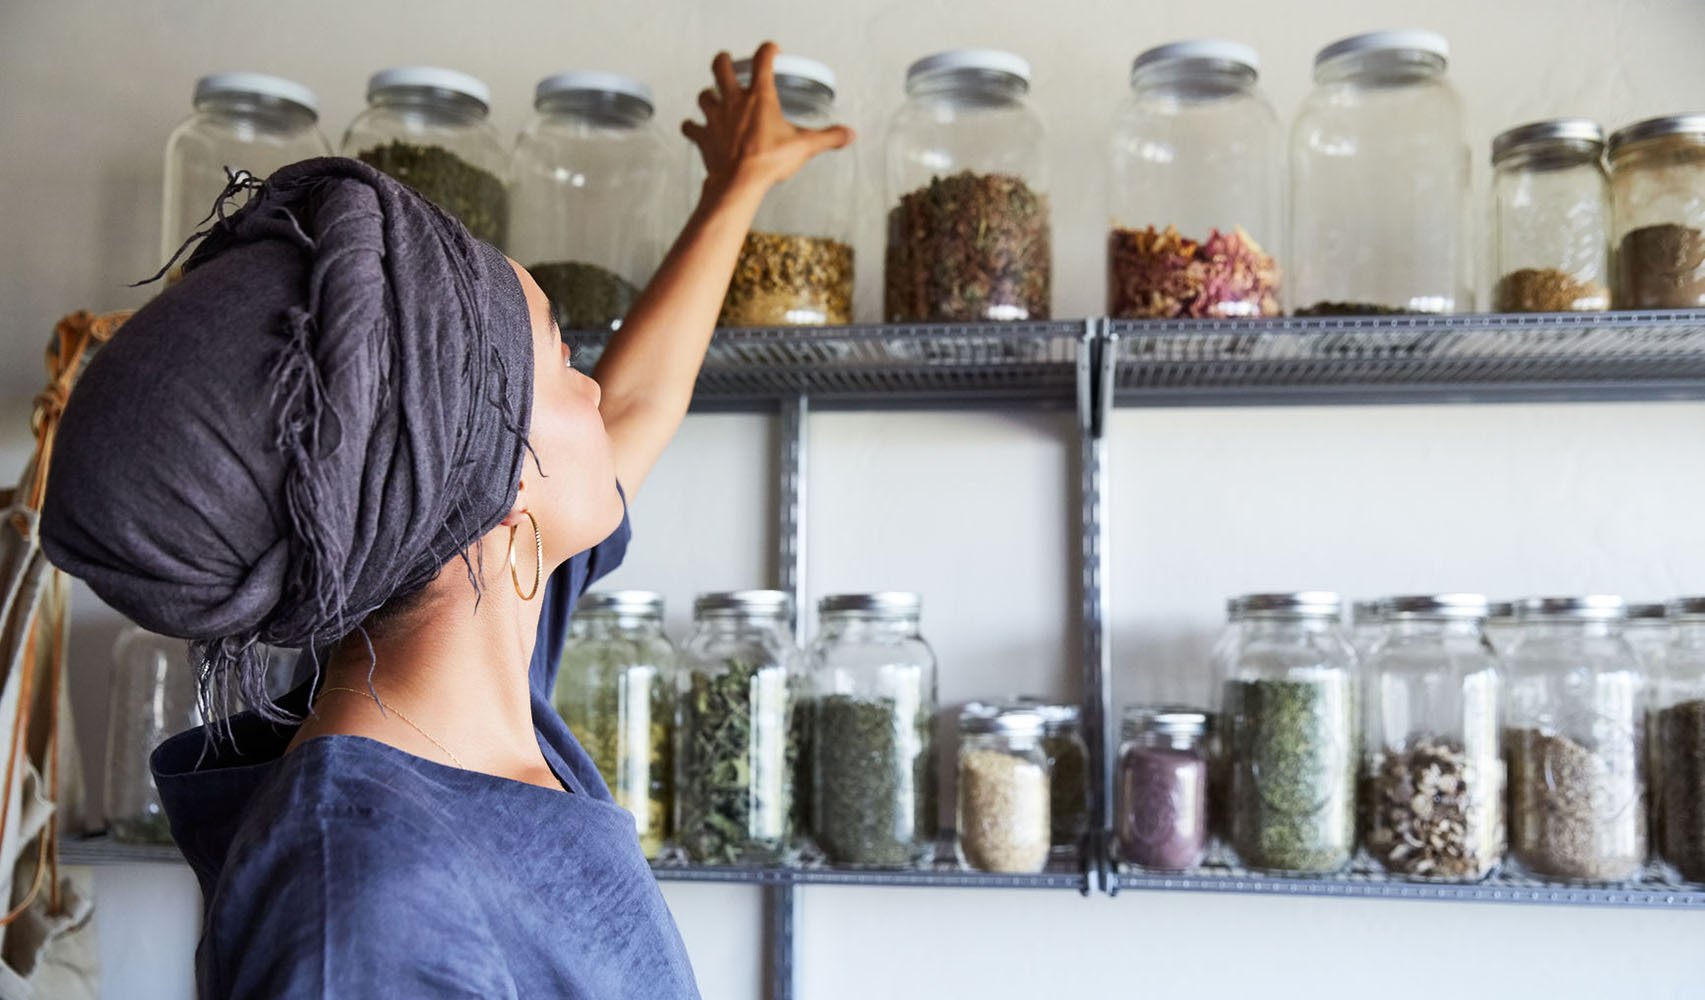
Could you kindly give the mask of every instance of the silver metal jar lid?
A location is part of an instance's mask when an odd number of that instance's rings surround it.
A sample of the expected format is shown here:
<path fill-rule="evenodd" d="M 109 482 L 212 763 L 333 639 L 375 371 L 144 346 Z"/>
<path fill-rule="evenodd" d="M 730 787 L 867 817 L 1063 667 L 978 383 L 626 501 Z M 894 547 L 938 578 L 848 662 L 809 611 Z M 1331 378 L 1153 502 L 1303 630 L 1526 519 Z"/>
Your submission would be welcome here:
<path fill-rule="evenodd" d="M 438 67 L 420 66 L 405 66 L 382 70 L 370 76 L 367 93 L 369 102 L 386 92 L 413 90 L 429 90 L 445 92 L 469 99 L 479 104 L 483 112 L 489 110 L 491 102 L 490 88 L 482 81 L 466 73 Z"/>
<path fill-rule="evenodd" d="M 193 104 L 199 105 L 205 100 L 224 95 L 239 96 L 255 96 L 287 102 L 296 105 L 313 116 L 317 121 L 319 108 L 317 97 L 313 90 L 294 81 L 267 74 L 248 72 L 211 73 L 197 80 L 194 90 Z"/>
<path fill-rule="evenodd" d="M 1044 728 L 1043 715 L 1031 707 L 1005 706 L 996 706 L 985 703 L 971 703 L 960 713 L 959 728 L 962 733 L 975 734 L 994 734 L 1024 737 L 1040 736 Z"/>
<path fill-rule="evenodd" d="M 785 617 L 791 615 L 792 603 L 791 598 L 786 592 L 773 590 L 747 590 L 741 591 L 700 594 L 695 601 L 694 608 L 695 616 L 707 613 L 734 612 L 756 616 L 770 616 Z"/>
<path fill-rule="evenodd" d="M 1234 618 L 1249 615 L 1271 614 L 1303 617 L 1340 618 L 1342 611 L 1342 597 L 1335 592 L 1319 591 L 1300 591 L 1302 592 L 1249 594 L 1233 598 L 1228 603 L 1228 613 Z"/>
<path fill-rule="evenodd" d="M 1080 705 L 1060 702 L 1038 695 L 1020 695 L 1015 699 L 1014 706 L 1033 710 L 1042 716 L 1045 729 L 1049 734 L 1055 734 L 1065 731 L 1077 729 L 1081 724 L 1082 709 Z"/>
<path fill-rule="evenodd" d="M 774 75 L 779 85 L 786 86 L 789 81 L 819 88 L 831 99 L 836 95 L 837 77 L 831 68 L 820 61 L 787 53 L 778 53 L 772 65 Z M 749 57 L 735 62 L 733 68 L 737 81 L 743 86 L 750 86 L 753 62 Z"/>
<path fill-rule="evenodd" d="M 921 610 L 921 597 L 915 593 L 901 592 L 874 592 L 876 593 L 831 595 L 821 599 L 818 606 L 819 613 L 825 615 L 853 613 L 863 613 L 890 616 L 917 616 Z"/>
<path fill-rule="evenodd" d="M 1620 621 L 1626 616 L 1626 604 L 1621 597 L 1609 595 L 1591 595 L 1567 597 L 1532 597 L 1515 602 L 1518 619 L 1524 621 L 1541 620 Z"/>
<path fill-rule="evenodd" d="M 1489 604 L 1485 596 L 1477 594 L 1455 593 L 1431 595 L 1407 595 L 1384 598 L 1380 603 L 1383 617 L 1389 620 L 1402 617 L 1449 619 L 1456 620 L 1482 620 L 1487 617 Z"/>
<path fill-rule="evenodd" d="M 1203 710 L 1189 706 L 1177 705 L 1128 705 L 1123 710 L 1122 728 L 1125 736 L 1129 736 L 1147 733 L 1178 737 L 1199 737 L 1205 734 L 1209 727 L 1209 714 Z"/>
<path fill-rule="evenodd" d="M 541 107 L 558 97 L 575 94 L 603 95 L 625 98 L 643 107 L 644 116 L 648 118 L 653 114 L 655 103 L 651 87 L 643 82 L 624 75 L 603 71 L 579 70 L 558 73 L 540 80 L 535 89 L 535 107 Z"/>
<path fill-rule="evenodd" d="M 1592 144 L 1601 152 L 1605 141 L 1602 127 L 1592 119 L 1580 117 L 1568 117 L 1544 120 L 1517 126 L 1500 133 L 1493 141 L 1491 159 L 1494 165 L 1519 152 L 1554 143 L 1571 143 L 1582 142 Z"/>
<path fill-rule="evenodd" d="M 1449 42 L 1440 34 L 1424 30 L 1393 30 L 1369 32 L 1341 39 L 1318 50 L 1314 63 L 1316 68 L 1344 57 L 1363 53 L 1385 51 L 1408 51 L 1421 53 L 1448 63 L 1450 52 Z"/>
<path fill-rule="evenodd" d="M 1011 78 L 1028 90 L 1031 80 L 1031 66 L 1027 60 L 1010 52 L 990 49 L 959 49 L 935 53 L 917 60 L 909 66 L 906 75 L 906 89 L 909 94 L 917 83 L 937 76 L 965 72 L 978 72 L 998 74 Z"/>
<path fill-rule="evenodd" d="M 1239 42 L 1220 39 L 1193 39 L 1159 45 L 1144 51 L 1134 59 L 1131 70 L 1132 83 L 1147 70 L 1171 64 L 1190 61 L 1228 63 L 1245 68 L 1252 74 L 1259 73 L 1259 55 L 1253 47 Z"/>
<path fill-rule="evenodd" d="M 664 599 L 660 593 L 638 590 L 611 591 L 589 592 L 582 596 L 576 607 L 576 612 L 628 615 L 641 615 L 661 617 L 664 612 Z"/>
<path fill-rule="evenodd" d="M 1696 134 L 1705 139 L 1705 113 L 1687 113 L 1651 118 L 1627 126 L 1614 132 L 1610 137 L 1608 144 L 1609 152 L 1613 157 L 1629 145 L 1652 139 L 1675 135 Z"/>
<path fill-rule="evenodd" d="M 1688 596 L 1672 599 L 1667 606 L 1667 613 L 1670 618 L 1695 617 L 1705 616 L 1705 596 Z"/>

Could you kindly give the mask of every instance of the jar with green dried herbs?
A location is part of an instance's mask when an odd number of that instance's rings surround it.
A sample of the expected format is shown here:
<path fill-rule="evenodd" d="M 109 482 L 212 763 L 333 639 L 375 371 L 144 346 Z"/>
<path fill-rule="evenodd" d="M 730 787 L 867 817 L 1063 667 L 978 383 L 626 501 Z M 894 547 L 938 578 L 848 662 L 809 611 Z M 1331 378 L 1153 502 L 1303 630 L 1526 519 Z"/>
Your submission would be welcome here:
<path fill-rule="evenodd" d="M 1036 710 L 1044 720 L 1042 745 L 1050 770 L 1050 805 L 1052 846 L 1056 853 L 1067 854 L 1079 849 L 1089 824 L 1089 753 L 1082 726 L 1081 709 L 1078 705 L 1057 702 L 1037 696 L 1023 696 L 1018 699 L 1018 705 Z"/>
<path fill-rule="evenodd" d="M 406 184 L 462 222 L 473 236 L 506 250 L 508 150 L 489 120 L 490 90 L 482 81 L 461 72 L 431 67 L 401 67 L 381 71 L 370 77 L 367 94 L 368 107 L 351 123 L 341 142 L 341 154 L 359 159 Z"/>
<path fill-rule="evenodd" d="M 743 591 L 701 595 L 695 603 L 695 628 L 681 650 L 676 758 L 676 842 L 690 862 L 721 865 L 769 865 L 787 861 L 791 856 L 794 783 L 797 761 L 793 722 L 800 656 L 791 631 L 792 599 L 779 591 Z"/>
<path fill-rule="evenodd" d="M 644 590 L 586 593 L 575 610 L 552 701 L 596 766 L 617 803 L 634 815 L 641 846 L 648 858 L 657 858 L 670 834 L 674 780 L 673 751 L 676 705 L 675 653 L 663 630 L 662 596 Z"/>

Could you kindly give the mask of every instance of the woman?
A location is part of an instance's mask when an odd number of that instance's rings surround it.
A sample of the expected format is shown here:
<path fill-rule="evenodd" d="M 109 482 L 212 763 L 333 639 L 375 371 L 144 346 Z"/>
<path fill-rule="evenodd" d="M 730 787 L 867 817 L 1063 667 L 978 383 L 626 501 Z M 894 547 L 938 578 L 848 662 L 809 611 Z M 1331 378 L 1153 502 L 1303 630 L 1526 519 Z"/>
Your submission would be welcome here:
<path fill-rule="evenodd" d="M 781 117 L 773 80 L 774 45 L 763 46 L 744 89 L 726 52 L 712 64 L 717 86 L 699 96 L 706 122 L 684 124 L 709 173 L 692 219 L 598 364 L 595 381 L 573 370 L 544 295 L 525 272 L 404 187 L 351 160 L 314 160 L 282 169 L 198 247 L 181 282 L 141 310 L 87 370 L 65 413 L 42 526 L 51 559 L 145 627 L 194 640 L 212 704 L 234 686 L 252 706 L 219 731 L 182 733 L 156 751 L 154 771 L 176 838 L 203 885 L 207 915 L 196 968 L 203 997 L 696 997 L 683 946 L 638 846 L 635 830 L 547 700 L 576 597 L 621 560 L 628 538 L 624 498 L 638 490 L 682 420 L 742 240 L 766 191 L 816 154 L 850 142 L 849 130 L 800 131 Z M 271 703 L 262 643 L 326 651 L 315 682 Z"/>

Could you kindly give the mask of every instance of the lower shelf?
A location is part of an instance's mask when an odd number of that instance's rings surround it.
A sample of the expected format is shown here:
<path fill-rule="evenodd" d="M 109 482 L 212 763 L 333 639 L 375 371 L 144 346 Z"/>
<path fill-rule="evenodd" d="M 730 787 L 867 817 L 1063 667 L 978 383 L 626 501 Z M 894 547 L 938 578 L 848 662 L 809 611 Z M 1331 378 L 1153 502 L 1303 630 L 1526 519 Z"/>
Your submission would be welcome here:
<path fill-rule="evenodd" d="M 1109 891 L 1186 891 L 1270 895 L 1571 905 L 1705 908 L 1705 888 L 1673 885 L 1654 879 L 1630 883 L 1599 885 L 1574 885 L 1499 875 L 1474 883 L 1447 883 L 1407 881 L 1365 871 L 1318 877 L 1290 877 L 1255 873 L 1233 868 L 1207 867 L 1181 873 L 1122 871 L 1111 873 Z"/>

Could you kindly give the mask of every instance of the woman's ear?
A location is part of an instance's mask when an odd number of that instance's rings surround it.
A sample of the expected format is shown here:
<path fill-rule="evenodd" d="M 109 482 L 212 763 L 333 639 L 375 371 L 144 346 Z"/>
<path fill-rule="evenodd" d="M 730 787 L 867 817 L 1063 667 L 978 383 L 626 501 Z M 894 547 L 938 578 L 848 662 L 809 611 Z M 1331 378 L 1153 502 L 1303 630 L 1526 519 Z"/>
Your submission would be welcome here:
<path fill-rule="evenodd" d="M 513 527 L 525 522 L 528 509 L 527 496 L 525 486 L 525 479 L 523 479 L 518 487 L 516 499 L 511 509 L 501 521 L 500 525 Z"/>

